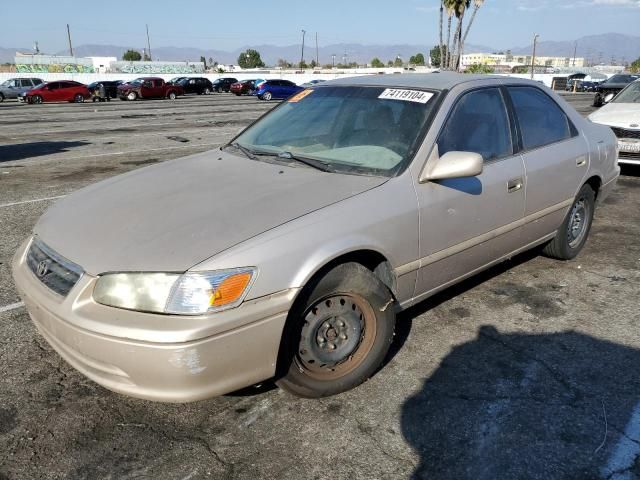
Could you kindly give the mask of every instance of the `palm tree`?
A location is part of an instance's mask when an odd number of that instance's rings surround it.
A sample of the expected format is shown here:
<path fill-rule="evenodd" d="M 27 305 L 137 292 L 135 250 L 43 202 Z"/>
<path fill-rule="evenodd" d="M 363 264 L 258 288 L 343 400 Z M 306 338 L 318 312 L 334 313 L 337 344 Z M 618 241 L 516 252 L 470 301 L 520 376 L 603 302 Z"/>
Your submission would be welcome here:
<path fill-rule="evenodd" d="M 460 49 L 462 41 L 462 28 L 464 17 L 466 10 L 470 6 L 471 0 L 456 0 L 454 3 L 454 12 L 457 19 L 457 24 L 456 31 L 454 35 L 454 53 L 451 57 L 449 67 L 452 70 L 457 70 L 460 56 Z"/>
<path fill-rule="evenodd" d="M 441 62 L 444 68 L 442 69 L 449 69 L 451 46 L 451 30 L 452 18 L 454 14 L 455 10 L 455 5 L 458 0 L 443 0 L 444 7 L 446 8 L 448 17 L 447 43 L 447 45 L 444 61 L 441 57 Z"/>
<path fill-rule="evenodd" d="M 465 31 L 462 41 L 460 45 L 459 52 L 460 58 L 462 57 L 465 43 L 471 27 L 478 11 L 484 3 L 485 0 L 473 0 L 474 5 L 474 9 L 471 17 Z"/>
<path fill-rule="evenodd" d="M 440 59 L 440 63 L 439 67 L 442 68 L 443 66 L 443 18 L 444 4 L 443 0 L 441 0 L 440 5 L 439 29 L 439 45 Z"/>

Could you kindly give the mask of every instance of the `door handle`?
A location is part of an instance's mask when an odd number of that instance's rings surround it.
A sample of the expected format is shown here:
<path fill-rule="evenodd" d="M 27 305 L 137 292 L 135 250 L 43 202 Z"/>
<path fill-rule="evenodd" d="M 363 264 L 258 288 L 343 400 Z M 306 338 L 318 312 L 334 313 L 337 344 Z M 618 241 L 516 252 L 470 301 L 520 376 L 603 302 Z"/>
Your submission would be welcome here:
<path fill-rule="evenodd" d="M 581 156 L 576 159 L 576 166 L 578 166 L 578 167 L 586 165 L 587 161 L 587 157 L 585 156 Z"/>
<path fill-rule="evenodd" d="M 508 181 L 507 185 L 508 193 L 512 193 L 517 191 L 521 189 L 523 186 L 523 180 L 520 176 L 519 178 L 512 179 Z"/>

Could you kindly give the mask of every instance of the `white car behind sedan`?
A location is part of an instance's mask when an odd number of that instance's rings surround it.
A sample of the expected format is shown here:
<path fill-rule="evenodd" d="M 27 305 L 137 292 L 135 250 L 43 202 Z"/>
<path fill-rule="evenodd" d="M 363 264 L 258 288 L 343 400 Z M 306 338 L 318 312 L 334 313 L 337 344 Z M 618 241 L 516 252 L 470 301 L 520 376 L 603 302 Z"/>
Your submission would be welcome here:
<path fill-rule="evenodd" d="M 624 164 L 633 164 L 640 165 L 640 80 L 636 80 L 623 89 L 612 101 L 597 111 L 591 114 L 589 118 L 592 122 L 610 126 L 618 139 L 619 155 L 619 163 Z"/>

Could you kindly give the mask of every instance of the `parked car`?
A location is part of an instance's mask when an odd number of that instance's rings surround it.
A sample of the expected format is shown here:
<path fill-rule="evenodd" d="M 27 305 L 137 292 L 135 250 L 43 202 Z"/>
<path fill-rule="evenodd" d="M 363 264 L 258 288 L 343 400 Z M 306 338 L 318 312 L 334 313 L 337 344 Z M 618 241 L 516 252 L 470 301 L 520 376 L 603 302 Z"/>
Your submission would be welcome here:
<path fill-rule="evenodd" d="M 237 78 L 229 77 L 223 77 L 217 79 L 212 82 L 212 84 L 214 91 L 220 93 L 224 92 L 229 93 L 231 85 L 238 82 Z"/>
<path fill-rule="evenodd" d="M 255 94 L 260 100 L 285 99 L 305 89 L 288 80 L 267 80 L 259 85 L 255 93 Z"/>
<path fill-rule="evenodd" d="M 301 85 L 301 87 L 308 88 L 316 86 L 322 83 L 326 82 L 326 80 L 319 79 L 315 79 Z"/>
<path fill-rule="evenodd" d="M 41 84 L 25 92 L 21 97 L 23 102 L 39 104 L 45 102 L 72 102 L 81 103 L 90 98 L 90 93 L 86 85 L 73 81 L 55 81 Z"/>
<path fill-rule="evenodd" d="M 570 92 L 574 91 L 574 84 L 575 86 L 575 92 L 595 92 L 600 82 L 594 81 L 589 81 L 581 79 L 573 79 L 567 81 L 567 86 L 566 84 L 565 90 Z"/>
<path fill-rule="evenodd" d="M 113 391 L 158 401 L 186 402 L 223 394 L 272 377 L 285 390 L 304 397 L 328 396 L 353 388 L 374 374 L 384 360 L 393 339 L 396 314 L 463 279 L 539 244 L 550 257 L 566 260 L 577 256 L 587 241 L 596 203 L 605 199 L 617 181 L 616 138 L 608 127 L 589 122 L 547 88 L 529 80 L 445 72 L 433 74 L 380 75 L 336 80 L 296 94 L 251 125 L 222 148 L 155 165 L 106 180 L 61 198 L 37 221 L 32 235 L 20 246 L 11 263 L 15 284 L 39 332 L 63 358 L 85 375 Z"/>
<path fill-rule="evenodd" d="M 36 78 L 11 78 L 0 84 L 0 102 L 2 102 L 6 99 L 18 99 L 22 94 L 40 84 L 44 83 L 42 79 Z"/>
<path fill-rule="evenodd" d="M 230 85 L 230 92 L 236 94 L 234 95 L 240 96 L 244 94 L 249 95 L 253 95 L 256 89 L 256 80 L 251 79 L 249 80 L 244 80 L 234 83 Z"/>
<path fill-rule="evenodd" d="M 606 105 L 589 116 L 589 119 L 593 122 L 609 126 L 618 139 L 619 154 L 618 162 L 622 164 L 631 164 L 640 165 L 640 80 L 636 80 L 627 86 Z"/>
<path fill-rule="evenodd" d="M 207 95 L 212 93 L 214 89 L 211 81 L 206 78 L 202 77 L 190 77 L 188 78 L 184 78 L 178 81 L 176 84 L 182 87 L 185 94 L 190 94 Z"/>
<path fill-rule="evenodd" d="M 593 106 L 600 107 L 612 100 L 614 96 L 618 93 L 630 83 L 640 78 L 640 74 L 617 74 L 602 82 L 598 85 L 594 99 Z"/>
<path fill-rule="evenodd" d="M 176 84 L 182 80 L 187 78 L 189 77 L 175 77 L 166 82 L 169 84 Z"/>
<path fill-rule="evenodd" d="M 138 99 L 161 98 L 166 98 L 174 100 L 179 96 L 184 94 L 183 88 L 179 85 L 165 83 L 162 78 L 152 77 L 141 77 L 129 82 L 121 84 L 117 87 L 118 95 L 121 100 L 127 100 L 132 101 Z"/>
<path fill-rule="evenodd" d="M 92 92 L 99 88 L 100 84 L 104 85 L 105 90 L 106 94 L 109 98 L 118 98 L 118 92 L 117 87 L 125 82 L 121 80 L 116 80 L 114 81 L 98 81 L 90 83 L 87 87 L 91 93 Z"/>

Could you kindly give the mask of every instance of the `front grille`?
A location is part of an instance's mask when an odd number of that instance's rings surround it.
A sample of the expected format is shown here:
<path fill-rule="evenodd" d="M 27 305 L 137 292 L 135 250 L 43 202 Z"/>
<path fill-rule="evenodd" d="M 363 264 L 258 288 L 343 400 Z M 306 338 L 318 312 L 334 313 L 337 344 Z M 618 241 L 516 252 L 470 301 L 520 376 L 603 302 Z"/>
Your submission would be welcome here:
<path fill-rule="evenodd" d="M 636 161 L 640 161 L 640 153 L 628 152 L 621 152 L 623 151 L 619 152 L 619 159 L 620 161 L 631 160 Z"/>
<path fill-rule="evenodd" d="M 26 261 L 29 268 L 38 279 L 48 288 L 59 295 L 65 297 L 78 281 L 83 273 L 82 268 L 59 255 L 48 247 L 42 242 L 35 237 L 32 242 L 26 257 Z"/>
<path fill-rule="evenodd" d="M 617 138 L 619 138 L 640 139 L 640 130 L 632 130 L 621 128 L 616 127 L 612 127 L 612 129 Z"/>

